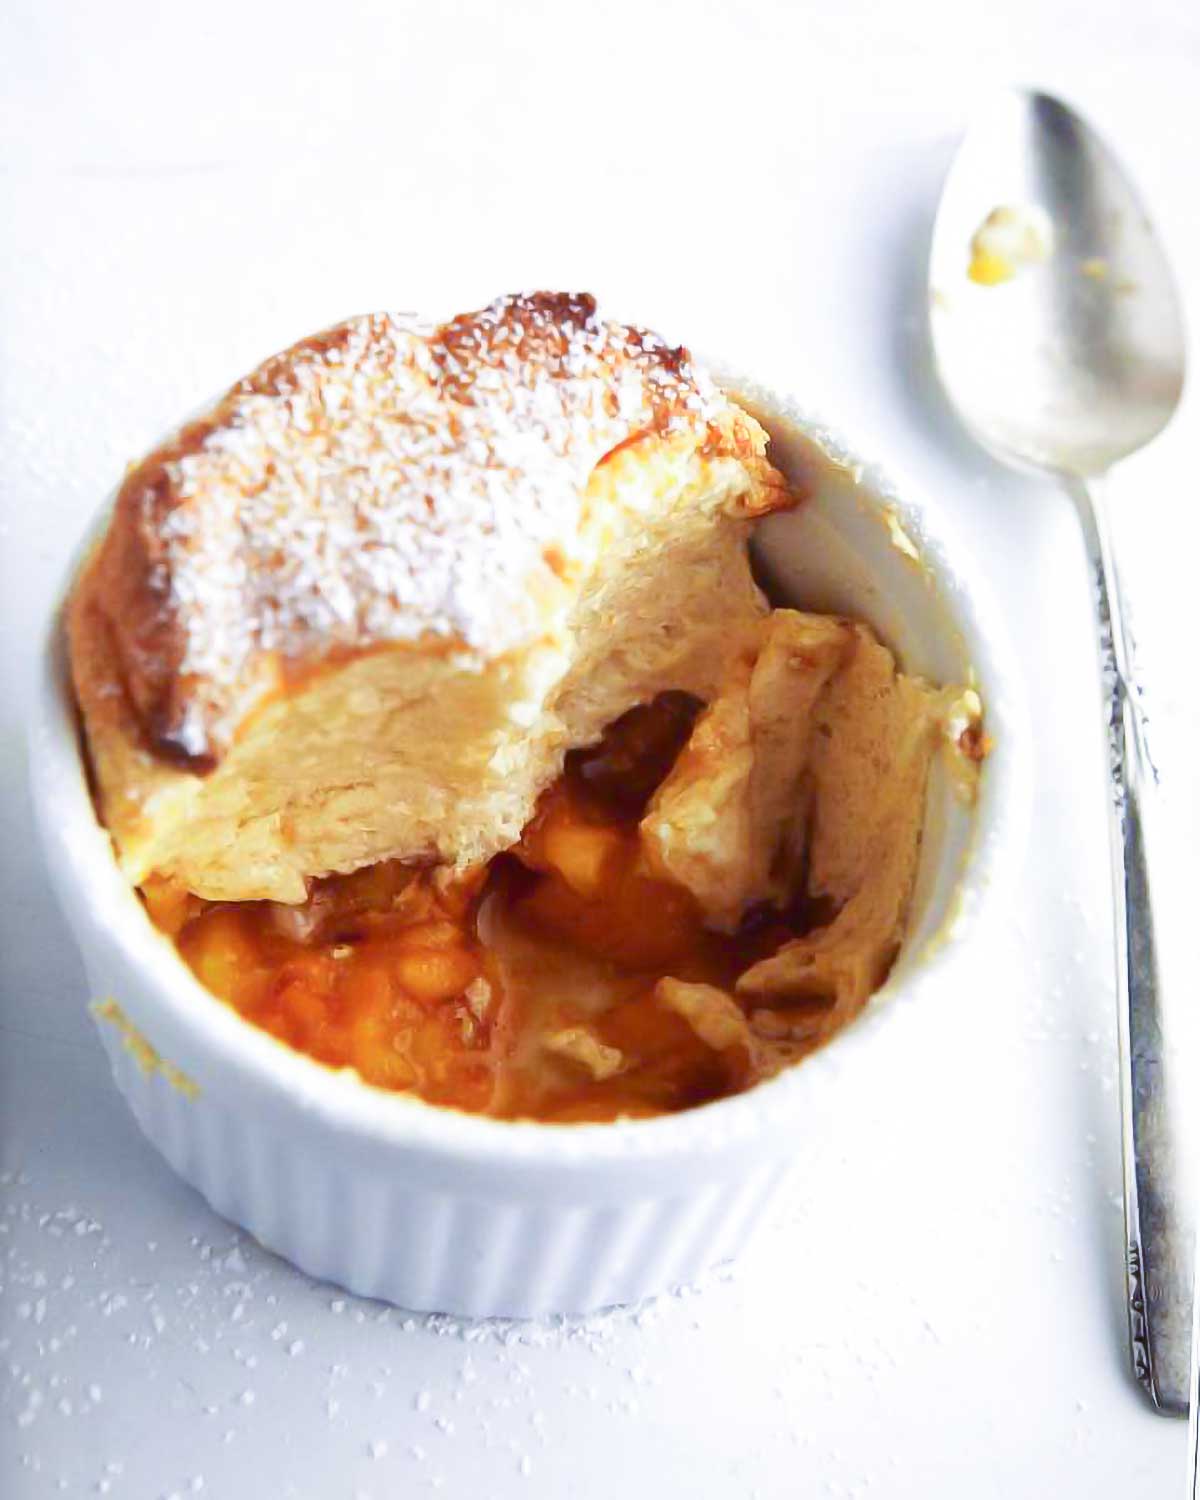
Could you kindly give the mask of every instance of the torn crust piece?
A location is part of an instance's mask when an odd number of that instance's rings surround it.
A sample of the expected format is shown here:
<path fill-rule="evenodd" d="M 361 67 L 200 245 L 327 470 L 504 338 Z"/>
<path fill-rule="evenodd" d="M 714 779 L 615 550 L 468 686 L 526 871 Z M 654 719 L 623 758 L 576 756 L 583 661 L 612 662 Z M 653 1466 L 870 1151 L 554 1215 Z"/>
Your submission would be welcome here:
<path fill-rule="evenodd" d="M 311 879 L 389 859 L 473 867 L 515 842 L 570 748 L 591 743 L 625 710 L 670 689 L 712 698 L 744 629 L 768 612 L 748 569 L 747 540 L 754 517 L 796 502 L 765 456 L 767 437 L 688 357 L 647 331 L 601 319 L 590 296 L 536 293 L 510 297 L 436 327 L 386 313 L 351 320 L 275 356 L 133 468 L 122 484 L 106 534 L 80 576 L 67 609 L 70 658 L 103 818 L 131 884 L 157 877 L 210 900 L 304 902 Z"/>
<path fill-rule="evenodd" d="M 714 985 L 665 977 L 656 984 L 654 994 L 659 1003 L 685 1020 L 699 1040 L 714 1051 L 745 1050 L 749 1062 L 754 1059 L 755 1044 L 745 1013 L 730 995 Z"/>
<path fill-rule="evenodd" d="M 755 1033 L 762 1037 L 812 1042 L 845 1020 L 883 981 L 899 949 L 918 859 L 930 757 L 941 736 L 948 699 L 921 681 L 898 673 L 893 656 L 863 624 L 779 609 L 749 632 L 720 693 L 698 720 L 691 738 L 651 803 L 640 829 L 644 856 L 652 869 L 686 887 L 712 927 L 731 932 L 761 904 L 832 912 L 831 920 L 750 967 L 736 983 L 736 997 L 755 1013 Z M 775 1006 L 793 1007 L 793 1014 L 774 1016 Z"/>
<path fill-rule="evenodd" d="M 544 1036 L 543 1043 L 546 1050 L 579 1066 L 596 1082 L 602 1082 L 620 1073 L 626 1065 L 624 1056 L 620 1050 L 604 1043 L 588 1028 L 581 1026 L 571 1026 Z"/>
<path fill-rule="evenodd" d="M 829 925 L 786 943 L 772 956 L 751 967 L 737 980 L 736 993 L 749 1007 L 756 1034 L 817 1043 L 845 1023 L 883 983 L 900 948 L 915 862 L 916 837 L 909 846 L 885 849 L 879 866 Z"/>
<path fill-rule="evenodd" d="M 653 996 L 658 1005 L 682 1019 L 700 1043 L 718 1058 L 725 1072 L 725 1089 L 743 1089 L 772 1070 L 766 1049 L 751 1030 L 745 1013 L 733 997 L 720 988 L 711 984 L 664 977 L 655 985 Z"/>
<path fill-rule="evenodd" d="M 785 904 L 796 891 L 797 865 L 812 790 L 807 772 L 817 720 L 814 709 L 831 678 L 854 652 L 858 638 L 855 627 L 839 619 L 780 608 L 746 633 L 744 646 L 732 662 L 720 694 L 701 715 L 686 746 L 652 800 L 641 824 L 642 851 L 651 870 L 684 886 L 698 901 L 710 926 L 723 931 L 735 931 L 747 910 L 762 903 Z"/>
<path fill-rule="evenodd" d="M 818 1036 L 839 1026 L 882 984 L 900 947 L 919 856 L 929 762 L 941 733 L 941 696 L 919 680 L 898 674 L 891 654 L 862 626 L 855 626 L 856 650 L 816 704 L 809 762 L 810 804 L 804 893 L 810 900 L 827 902 L 837 914 L 829 924 L 788 943 L 739 977 L 737 996 L 752 1007 L 801 1006 L 815 1018 L 827 1007 L 827 1017 L 814 1028 Z"/>

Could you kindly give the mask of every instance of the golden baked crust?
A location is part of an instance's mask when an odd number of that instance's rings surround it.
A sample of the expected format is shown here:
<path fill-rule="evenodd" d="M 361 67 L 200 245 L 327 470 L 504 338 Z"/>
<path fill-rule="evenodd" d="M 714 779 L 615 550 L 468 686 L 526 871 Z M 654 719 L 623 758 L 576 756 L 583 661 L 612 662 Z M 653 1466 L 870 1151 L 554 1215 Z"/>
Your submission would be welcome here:
<path fill-rule="evenodd" d="M 210 899 L 303 901 L 309 878 L 390 858 L 472 864 L 513 843 L 571 747 L 591 742 L 622 711 L 669 688 L 711 696 L 743 631 L 766 612 L 750 574 L 745 545 L 753 517 L 796 501 L 765 458 L 766 435 L 688 360 L 650 333 L 599 320 L 591 297 L 538 294 L 507 298 L 435 329 L 386 314 L 353 320 L 276 356 L 132 470 L 121 487 L 109 531 L 78 581 L 67 616 L 73 669 L 102 810 L 131 882 L 157 872 Z"/>
<path fill-rule="evenodd" d="M 132 470 L 121 487 L 94 581 L 122 679 L 148 748 L 194 770 L 212 769 L 254 704 L 325 660 L 392 642 L 461 641 L 488 657 L 501 655 L 538 629 L 545 604 L 579 560 L 580 503 L 589 475 L 606 454 L 643 434 L 688 433 L 713 452 L 756 458 L 752 432 L 681 348 L 671 348 L 650 332 L 600 320 L 590 296 L 537 293 L 510 297 L 434 328 L 388 313 L 357 318 L 296 344 L 235 385 L 208 415 L 187 425 Z"/>

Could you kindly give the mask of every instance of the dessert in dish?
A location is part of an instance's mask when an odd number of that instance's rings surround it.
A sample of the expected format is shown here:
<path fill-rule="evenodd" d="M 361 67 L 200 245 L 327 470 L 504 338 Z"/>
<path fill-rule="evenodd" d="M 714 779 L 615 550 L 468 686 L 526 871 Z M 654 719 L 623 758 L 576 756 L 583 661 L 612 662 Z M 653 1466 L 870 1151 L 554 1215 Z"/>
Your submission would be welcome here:
<path fill-rule="evenodd" d="M 77 580 L 68 611 L 71 665 L 101 812 L 123 871 L 204 985 L 286 1043 L 381 1086 L 490 1115 L 567 1121 L 665 1113 L 742 1090 L 797 1059 L 850 1019 L 885 977 L 900 945 L 918 858 L 928 766 L 939 743 L 969 763 L 984 749 L 974 696 L 906 677 L 865 624 L 769 606 L 751 576 L 747 542 L 756 518 L 802 502 L 769 463 L 765 432 L 689 360 L 651 334 L 600 319 L 590 298 L 535 293 L 432 327 L 384 315 L 351 321 L 275 357 L 127 474 L 104 538 Z"/>

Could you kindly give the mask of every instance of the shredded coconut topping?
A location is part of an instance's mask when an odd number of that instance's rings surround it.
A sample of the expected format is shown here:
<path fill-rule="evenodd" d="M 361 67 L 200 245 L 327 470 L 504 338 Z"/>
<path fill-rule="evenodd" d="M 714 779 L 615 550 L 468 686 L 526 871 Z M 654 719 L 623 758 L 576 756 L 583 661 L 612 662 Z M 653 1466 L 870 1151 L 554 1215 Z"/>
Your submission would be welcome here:
<path fill-rule="evenodd" d="M 353 319 L 270 360 L 231 391 L 211 416 L 183 432 L 129 476 L 119 503 L 134 508 L 147 589 L 157 621 L 174 646 L 139 668 L 158 678 L 140 696 L 156 739 L 178 756 L 202 760 L 221 750 L 270 671 L 377 644 L 434 636 L 491 657 L 528 638 L 538 621 L 534 590 L 549 549 L 569 561 L 579 528 L 582 493 L 593 466 L 617 445 L 644 430 L 706 429 L 722 409 L 722 396 L 687 356 L 649 332 L 601 320 L 589 296 L 539 293 L 505 298 L 435 329 L 390 313 Z"/>

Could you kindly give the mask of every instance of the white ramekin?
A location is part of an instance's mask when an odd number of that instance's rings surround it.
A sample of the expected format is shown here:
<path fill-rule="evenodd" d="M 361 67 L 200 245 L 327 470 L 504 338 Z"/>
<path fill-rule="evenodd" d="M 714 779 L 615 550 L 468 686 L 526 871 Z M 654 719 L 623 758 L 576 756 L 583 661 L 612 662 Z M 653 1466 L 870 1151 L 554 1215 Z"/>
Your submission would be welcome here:
<path fill-rule="evenodd" d="M 857 614 L 872 621 L 912 671 L 978 685 L 994 744 L 973 809 L 963 806 L 940 771 L 934 778 L 909 938 L 889 980 L 860 1017 L 823 1052 L 749 1093 L 663 1119 L 593 1126 L 494 1122 L 364 1086 L 351 1072 L 333 1072 L 252 1027 L 198 984 L 118 873 L 107 835 L 94 816 L 65 669 L 60 611 L 50 620 L 31 758 L 36 800 L 49 868 L 83 955 L 99 1029 L 117 1081 L 147 1137 L 214 1208 L 310 1274 L 415 1309 L 507 1317 L 576 1312 L 640 1298 L 686 1280 L 740 1250 L 788 1168 L 818 1100 L 862 1049 L 886 1047 L 889 1030 L 930 987 L 953 983 L 974 918 L 1014 863 L 1024 840 L 1028 800 L 1023 706 L 998 619 L 957 547 L 936 536 L 923 511 L 789 399 L 733 377 L 723 377 L 770 427 L 776 463 L 816 486 L 806 507 L 762 526 L 757 546 L 773 583 L 799 604 Z"/>

